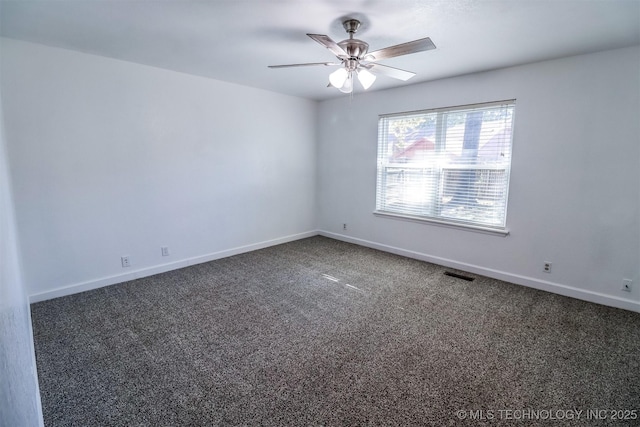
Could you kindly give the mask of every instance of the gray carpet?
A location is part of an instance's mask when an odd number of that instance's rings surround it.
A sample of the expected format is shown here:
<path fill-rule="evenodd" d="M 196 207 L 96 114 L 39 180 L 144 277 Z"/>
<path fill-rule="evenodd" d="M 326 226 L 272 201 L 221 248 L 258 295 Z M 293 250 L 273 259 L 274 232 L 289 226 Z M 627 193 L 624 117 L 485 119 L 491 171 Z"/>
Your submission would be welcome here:
<path fill-rule="evenodd" d="M 446 276 L 442 267 L 320 237 L 314 237 L 200 265 L 31 305 L 44 418 L 46 426 L 159 425 L 435 425 L 639 425 L 638 420 L 612 421 L 616 413 L 591 412 L 587 420 L 588 410 L 640 410 L 640 315 L 477 276 L 473 283 Z M 570 422 L 553 418 L 571 416 Z"/>

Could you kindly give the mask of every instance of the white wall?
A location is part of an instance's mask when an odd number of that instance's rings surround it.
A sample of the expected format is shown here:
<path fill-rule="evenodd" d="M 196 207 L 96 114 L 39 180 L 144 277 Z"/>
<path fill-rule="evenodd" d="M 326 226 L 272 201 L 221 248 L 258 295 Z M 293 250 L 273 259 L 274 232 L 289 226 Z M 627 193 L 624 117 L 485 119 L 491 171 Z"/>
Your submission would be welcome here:
<path fill-rule="evenodd" d="M 352 101 L 347 97 L 321 102 L 319 111 L 318 184 L 319 227 L 326 235 L 419 258 L 510 281 L 640 312 L 640 48 L 634 47 L 568 58 L 453 78 L 384 91 L 355 95 Z M 457 229 L 374 216 L 376 171 L 377 117 L 382 114 L 509 99 L 517 98 L 511 180 L 507 224 L 511 235 L 502 237 Z M 633 279 L 634 290 L 631 294 L 620 291 L 623 277 Z M 544 260 L 553 262 L 552 274 L 541 272 Z M 342 232 L 342 223 L 348 223 L 348 232 Z"/>
<path fill-rule="evenodd" d="M 0 426 L 30 426 L 43 425 L 36 369 L 29 305 L 25 288 L 22 281 L 14 217 L 14 213 L 6 154 L 1 102 L 0 103 L 0 379 Z"/>
<path fill-rule="evenodd" d="M 12 168 L 17 223 L 22 250 L 25 282 L 33 301 L 84 290 L 284 241 L 315 234 L 315 208 L 316 164 L 315 133 L 317 104 L 312 101 L 122 61 L 3 38 L 2 84 L 9 158 Z M 120 255 L 130 255 L 132 267 L 121 268 Z M 162 258 L 160 246 L 168 246 L 172 255 Z"/>

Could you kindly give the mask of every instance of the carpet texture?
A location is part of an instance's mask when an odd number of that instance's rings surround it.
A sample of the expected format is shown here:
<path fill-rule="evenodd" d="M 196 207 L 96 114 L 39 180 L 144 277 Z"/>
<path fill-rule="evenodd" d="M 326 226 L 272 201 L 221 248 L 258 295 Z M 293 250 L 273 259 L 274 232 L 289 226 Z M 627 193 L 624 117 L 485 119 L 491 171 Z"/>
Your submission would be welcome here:
<path fill-rule="evenodd" d="M 471 282 L 444 275 L 443 267 L 321 237 L 315 237 L 32 305 L 33 326 L 44 417 L 46 426 L 271 425 L 333 426 L 346 425 L 640 425 L 640 315 L 478 276 Z"/>

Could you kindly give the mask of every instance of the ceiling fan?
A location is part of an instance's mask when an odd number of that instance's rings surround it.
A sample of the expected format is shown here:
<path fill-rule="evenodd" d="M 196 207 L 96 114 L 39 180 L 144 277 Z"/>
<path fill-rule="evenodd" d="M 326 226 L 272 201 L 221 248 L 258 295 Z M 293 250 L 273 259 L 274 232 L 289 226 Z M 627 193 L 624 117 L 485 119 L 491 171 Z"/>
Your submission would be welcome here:
<path fill-rule="evenodd" d="M 328 36 L 319 34 L 306 34 L 311 38 L 328 49 L 338 58 L 341 62 L 325 62 L 279 65 L 273 65 L 268 68 L 279 68 L 309 66 L 341 66 L 329 75 L 329 87 L 334 87 L 345 93 L 351 93 L 353 89 L 354 73 L 365 90 L 369 88 L 376 79 L 376 75 L 383 75 L 405 81 L 413 77 L 415 73 L 380 64 L 374 61 L 430 50 L 436 48 L 430 38 L 424 38 L 380 49 L 372 52 L 368 52 L 369 44 L 353 37 L 362 24 L 358 19 L 348 19 L 343 22 L 343 26 L 350 37 L 337 43 Z"/>

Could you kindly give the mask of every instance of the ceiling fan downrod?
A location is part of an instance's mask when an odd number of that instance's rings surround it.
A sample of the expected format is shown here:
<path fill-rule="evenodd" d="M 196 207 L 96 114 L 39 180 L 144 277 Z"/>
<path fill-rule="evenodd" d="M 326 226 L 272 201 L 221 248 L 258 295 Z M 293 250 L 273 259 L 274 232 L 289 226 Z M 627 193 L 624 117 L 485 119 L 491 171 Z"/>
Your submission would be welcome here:
<path fill-rule="evenodd" d="M 350 38 L 337 43 L 348 55 L 349 59 L 356 60 L 362 59 L 367 52 L 369 47 L 368 43 L 354 38 L 354 35 L 360 27 L 361 25 L 360 21 L 353 19 L 343 21 L 343 26 Z"/>

